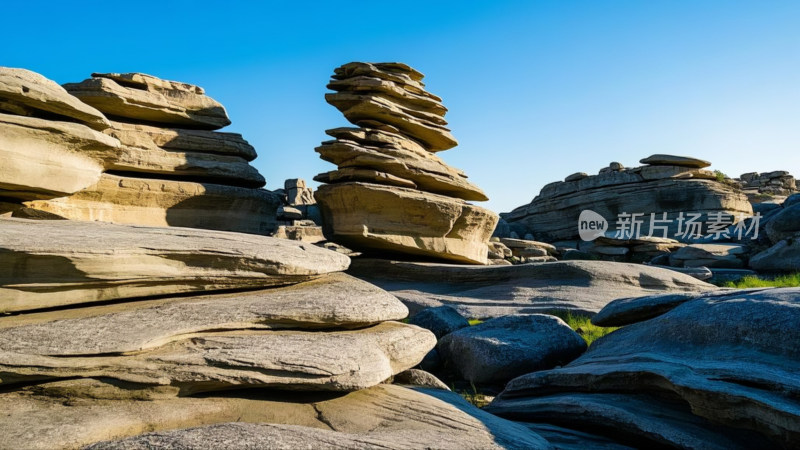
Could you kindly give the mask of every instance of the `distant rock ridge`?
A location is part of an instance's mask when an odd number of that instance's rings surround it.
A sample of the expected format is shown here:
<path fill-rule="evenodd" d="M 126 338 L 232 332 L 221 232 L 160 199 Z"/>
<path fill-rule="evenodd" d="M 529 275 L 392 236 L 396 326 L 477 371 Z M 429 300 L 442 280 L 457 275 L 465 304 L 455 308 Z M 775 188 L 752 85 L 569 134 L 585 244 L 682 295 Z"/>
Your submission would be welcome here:
<path fill-rule="evenodd" d="M 488 251 L 487 243 L 498 217 L 490 211 L 465 202 L 488 200 L 481 189 L 469 182 L 463 172 L 449 166 L 434 153 L 454 147 L 458 144 L 448 128 L 444 116 L 447 110 L 441 103 L 441 99 L 425 90 L 421 73 L 402 63 L 369 63 L 353 62 L 335 69 L 328 88 L 337 92 L 326 94 L 326 100 L 342 112 L 358 128 L 334 128 L 326 132 L 336 139 L 324 142 L 316 149 L 321 158 L 337 165 L 337 170 L 318 175 L 315 180 L 324 183 L 315 193 L 323 215 L 325 236 L 356 250 L 398 253 L 477 264 L 486 264 Z"/>
<path fill-rule="evenodd" d="M 620 163 L 613 163 L 594 176 L 578 173 L 568 176 L 565 181 L 554 182 L 546 185 L 530 204 L 521 206 L 508 213 L 501 214 L 509 229 L 521 236 L 530 234 L 537 240 L 548 242 L 579 240 L 578 223 L 581 212 L 585 210 L 594 211 L 608 221 L 608 231 L 615 231 L 618 216 L 623 213 L 639 213 L 643 223 L 642 229 L 646 233 L 650 225 L 650 214 L 655 212 L 657 219 L 663 219 L 664 212 L 670 224 L 667 237 L 673 237 L 677 230 L 677 219 L 680 213 L 701 213 L 702 231 L 706 232 L 710 214 L 726 214 L 738 219 L 741 215 L 752 216 L 753 210 L 745 195 L 733 184 L 719 180 L 717 174 L 705 169 L 711 163 L 695 158 L 658 154 L 640 160 L 645 165 L 634 168 L 624 168 Z"/>

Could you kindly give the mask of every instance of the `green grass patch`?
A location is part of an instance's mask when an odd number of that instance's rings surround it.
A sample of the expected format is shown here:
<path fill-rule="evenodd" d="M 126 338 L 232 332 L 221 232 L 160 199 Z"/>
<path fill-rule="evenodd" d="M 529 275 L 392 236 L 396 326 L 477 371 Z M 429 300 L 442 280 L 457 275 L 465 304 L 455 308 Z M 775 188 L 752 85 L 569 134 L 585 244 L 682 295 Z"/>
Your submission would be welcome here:
<path fill-rule="evenodd" d="M 772 277 L 760 276 L 745 276 L 741 280 L 725 282 L 720 285 L 723 287 L 736 288 L 752 288 L 775 287 L 800 287 L 800 273 L 796 273 L 792 274 L 782 275 Z"/>
<path fill-rule="evenodd" d="M 575 331 L 590 345 L 596 340 L 606 335 L 620 327 L 600 327 L 591 323 L 590 316 L 569 311 L 552 311 L 546 313 L 560 318 Z M 485 321 L 478 319 L 469 319 L 470 326 L 482 323 Z"/>

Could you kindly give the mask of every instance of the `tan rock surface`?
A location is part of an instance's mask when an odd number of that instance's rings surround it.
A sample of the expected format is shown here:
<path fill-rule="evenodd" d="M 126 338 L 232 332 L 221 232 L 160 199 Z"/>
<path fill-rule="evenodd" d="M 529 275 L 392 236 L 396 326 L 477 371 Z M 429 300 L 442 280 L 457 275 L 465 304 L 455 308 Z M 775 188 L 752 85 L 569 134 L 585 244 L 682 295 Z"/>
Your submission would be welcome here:
<path fill-rule="evenodd" d="M 264 287 L 297 283 L 326 273 L 344 270 L 349 266 L 349 257 L 313 246 L 286 240 L 243 234 L 191 229 L 136 227 L 77 221 L 41 221 L 0 218 L 0 312 L 19 311 L 109 300 L 187 292 Z"/>
<path fill-rule="evenodd" d="M 469 182 L 462 171 L 452 168 L 446 164 L 437 156 L 428 152 L 418 152 L 389 148 L 383 148 L 360 145 L 354 142 L 342 140 L 325 142 L 315 149 L 322 159 L 337 165 L 339 169 L 348 168 L 371 169 L 390 174 L 413 182 L 419 190 L 466 200 L 479 201 L 489 200 L 481 189 Z"/>
<path fill-rule="evenodd" d="M 0 156 L 2 160 L 0 167 L 0 196 L 24 200 L 53 198 L 74 193 L 95 183 L 99 180 L 103 169 L 101 161 L 97 159 L 97 154 L 108 155 L 117 151 L 119 144 L 117 140 L 77 123 L 52 121 L 35 118 L 4 114 L 0 114 Z"/>
<path fill-rule="evenodd" d="M 170 128 L 157 127 L 139 124 L 132 124 L 121 122 L 111 122 L 115 130 L 136 131 L 145 142 L 144 146 L 152 144 L 164 149 L 191 152 L 196 152 L 240 157 L 248 161 L 255 159 L 257 155 L 255 150 L 240 134 L 214 131 Z"/>
<path fill-rule="evenodd" d="M 322 183 L 326 183 L 330 184 L 344 182 L 361 182 L 403 187 L 413 189 L 417 188 L 416 184 L 409 180 L 392 175 L 388 173 L 370 169 L 366 169 L 354 167 L 348 167 L 320 174 L 314 177 L 314 180 Z"/>
<path fill-rule="evenodd" d="M 101 112 L 77 99 L 55 82 L 37 73 L 24 69 L 0 67 L 0 111 L 26 116 L 59 116 L 69 121 L 76 121 L 84 124 L 95 130 L 103 130 L 111 126 Z"/>
<path fill-rule="evenodd" d="M 340 109 L 349 121 L 362 127 L 363 121 L 378 121 L 392 125 L 405 134 L 419 141 L 430 151 L 440 151 L 449 149 L 459 144 L 447 128 L 442 125 L 431 121 L 429 117 L 421 118 L 411 110 L 385 98 L 372 95 L 357 96 L 338 93 L 336 94 L 326 94 L 326 101 Z"/>
<path fill-rule="evenodd" d="M 415 93 L 394 82 L 375 77 L 363 76 L 358 76 L 341 80 L 334 80 L 329 83 L 327 88 L 335 91 L 343 91 L 365 93 L 378 93 L 398 100 L 407 104 L 413 105 L 431 113 L 443 116 L 448 111 L 439 101 L 435 100 L 429 95 Z"/>
<path fill-rule="evenodd" d="M 219 129 L 231 123 L 223 106 L 206 95 L 202 88 L 190 84 L 164 80 L 149 75 L 138 73 L 117 74 L 113 73 L 104 74 L 94 73 L 91 78 L 78 83 L 70 83 L 63 85 L 67 91 L 81 100 L 108 115 L 139 121 L 203 129 Z"/>
<path fill-rule="evenodd" d="M 278 196 L 269 191 L 206 183 L 126 177 L 104 173 L 97 183 L 71 196 L 26 203 L 31 208 L 55 214 L 70 220 L 97 221 L 136 225 L 185 227 L 268 235 L 275 227 L 275 213 L 280 203 Z"/>
<path fill-rule="evenodd" d="M 100 395 L 103 384 L 96 382 L 95 398 L 80 398 L 79 393 L 86 390 L 88 380 L 75 380 L 25 388 L 21 391 L 0 393 L 0 403 L 9 406 L 0 417 L 0 432 L 4 437 L 4 445 L 15 448 L 49 449 L 54 448 L 80 448 L 99 441 L 124 438 L 154 431 L 163 431 L 240 421 L 245 424 L 286 424 L 336 432 L 339 444 L 353 441 L 339 433 L 356 434 L 371 443 L 384 443 L 390 448 L 420 448 L 436 443 L 437 447 L 448 449 L 546 449 L 550 446 L 536 434 L 512 422 L 492 416 L 467 403 L 456 394 L 432 389 L 414 390 L 392 385 L 382 385 L 332 398 L 328 394 L 271 392 L 258 394 L 250 398 L 235 395 L 194 398 L 158 399 L 147 401 L 132 399 L 116 400 L 112 398 L 124 394 L 120 389 L 106 384 L 102 392 L 111 393 L 112 399 L 105 399 Z M 267 445 L 262 441 L 254 448 L 272 448 L 276 441 L 269 440 Z M 326 442 L 327 436 L 316 436 L 313 447 Z M 248 433 L 237 430 L 238 438 L 248 443 Z M 270 436 L 258 431 L 259 436 Z M 64 402 L 64 396 L 72 399 Z"/>
<path fill-rule="evenodd" d="M 316 194 L 325 222 L 324 230 L 328 238 L 356 250 L 379 250 L 445 259 L 474 264 L 486 264 L 488 251 L 487 243 L 499 218 L 493 212 L 455 199 L 408 189 L 363 183 L 341 183 L 320 186 Z"/>
<path fill-rule="evenodd" d="M 408 150 L 417 153 L 428 152 L 425 148 L 417 142 L 396 132 L 373 128 L 342 127 L 326 130 L 326 134 L 340 140 L 352 141 L 365 146 L 384 147 L 401 150 Z"/>
<path fill-rule="evenodd" d="M 170 129 L 157 132 L 155 128 L 138 125 L 130 125 L 114 122 L 113 128 L 107 132 L 121 142 L 120 150 L 104 161 L 106 169 L 110 171 L 143 173 L 183 178 L 189 181 L 205 181 L 228 185 L 256 188 L 264 186 L 266 182 L 257 169 L 249 165 L 247 159 L 234 155 L 189 151 L 174 148 L 161 148 L 157 142 L 163 142 L 165 137 L 172 133 L 177 137 L 184 134 L 184 130 Z M 206 132 L 213 139 L 213 132 Z M 218 141 L 225 141 L 223 137 Z"/>

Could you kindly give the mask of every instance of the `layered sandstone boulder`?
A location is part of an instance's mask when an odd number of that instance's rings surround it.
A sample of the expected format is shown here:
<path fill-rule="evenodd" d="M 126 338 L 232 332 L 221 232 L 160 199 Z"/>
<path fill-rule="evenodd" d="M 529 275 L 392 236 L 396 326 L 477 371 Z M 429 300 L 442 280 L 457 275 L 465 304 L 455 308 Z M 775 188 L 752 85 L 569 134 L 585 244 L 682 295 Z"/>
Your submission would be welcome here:
<path fill-rule="evenodd" d="M 753 215 L 753 210 L 745 195 L 733 184 L 718 180 L 716 173 L 703 169 L 711 163 L 693 158 L 668 155 L 654 155 L 641 160 L 644 166 L 628 169 L 617 166 L 604 168 L 598 175 L 581 177 L 569 176 L 565 182 L 556 182 L 546 185 L 530 204 L 518 207 L 509 213 L 502 214 L 503 219 L 521 235 L 531 233 L 535 239 L 549 242 L 579 240 L 579 218 L 582 211 L 591 210 L 603 217 L 608 223 L 608 232 L 619 231 L 618 218 L 621 214 L 640 214 L 642 236 L 648 235 L 651 225 L 668 226 L 666 237 L 662 231 L 656 230 L 654 236 L 672 238 L 678 233 L 678 220 L 682 212 L 685 220 L 692 214 L 700 214 L 698 221 L 703 237 L 708 233 L 708 223 L 720 214 L 732 223 Z M 651 214 L 659 221 L 653 224 Z"/>
<path fill-rule="evenodd" d="M 481 189 L 469 182 L 463 172 L 449 166 L 434 153 L 454 147 L 457 143 L 447 128 L 444 116 L 447 110 L 441 103 L 441 99 L 425 90 L 422 74 L 406 65 L 398 63 L 350 63 L 337 68 L 328 87 L 337 92 L 327 94 L 325 98 L 359 128 L 335 128 L 326 132 L 335 139 L 324 142 L 316 150 L 322 159 L 337 165 L 337 170 L 318 175 L 314 180 L 328 184 L 319 188 L 316 194 L 324 219 L 324 232 L 328 238 L 357 250 L 400 253 L 470 263 L 486 264 L 488 251 L 487 243 L 498 217 L 493 213 L 466 202 L 488 200 Z"/>
<path fill-rule="evenodd" d="M 34 199 L 46 199 L 72 194 L 97 182 L 104 169 L 103 158 L 113 155 L 119 150 L 120 145 L 117 140 L 99 132 L 109 127 L 110 123 L 99 111 L 83 103 L 54 82 L 38 74 L 22 69 L 0 67 L 0 174 L 0 197 L 17 202 Z"/>
<path fill-rule="evenodd" d="M 275 213 L 280 203 L 279 196 L 262 189 L 266 181 L 249 162 L 256 158 L 256 151 L 241 135 L 211 131 L 230 123 L 223 107 L 196 86 L 159 79 L 148 75 L 134 74 L 96 74 L 84 82 L 64 85 L 67 90 L 113 118 L 102 137 L 116 145 L 110 150 L 97 144 L 83 151 L 100 163 L 93 174 L 69 178 L 78 188 L 62 189 L 55 195 L 35 197 L 26 207 L 72 220 L 103 221 L 125 224 L 191 227 L 269 235 L 275 228 Z"/>

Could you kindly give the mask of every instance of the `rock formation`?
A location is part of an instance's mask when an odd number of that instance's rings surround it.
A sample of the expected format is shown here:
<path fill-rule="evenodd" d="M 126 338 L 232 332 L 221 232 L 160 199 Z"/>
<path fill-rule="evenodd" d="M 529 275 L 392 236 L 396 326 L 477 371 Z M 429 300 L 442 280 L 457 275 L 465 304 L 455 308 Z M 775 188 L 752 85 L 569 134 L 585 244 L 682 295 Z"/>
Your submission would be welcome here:
<path fill-rule="evenodd" d="M 795 448 L 800 440 L 800 382 L 797 376 L 800 357 L 800 291 L 796 288 L 728 292 L 724 295 L 702 295 L 682 300 L 656 299 L 633 300 L 607 306 L 610 312 L 598 314 L 605 323 L 633 323 L 596 341 L 585 354 L 564 367 L 531 373 L 512 380 L 486 410 L 504 417 L 530 423 L 533 430 L 538 429 L 538 424 L 553 425 L 581 432 L 589 430 L 619 444 L 643 448 Z"/>
<path fill-rule="evenodd" d="M 298 178 L 285 180 L 283 189 L 273 191 L 281 196 L 283 204 L 277 211 L 277 228 L 273 235 L 275 237 L 313 243 L 321 242 L 325 240 L 322 230 L 322 219 L 320 211 L 315 199 L 313 189 L 307 186 L 305 180 Z"/>
<path fill-rule="evenodd" d="M 395 63 L 350 63 L 337 68 L 328 87 L 337 92 L 326 94 L 326 100 L 359 128 L 337 128 L 326 131 L 334 140 L 324 142 L 316 149 L 321 158 L 337 165 L 337 170 L 318 175 L 315 180 L 326 183 L 315 192 L 324 218 L 324 232 L 329 239 L 356 250 L 398 253 L 480 264 L 487 263 L 487 242 L 497 221 L 496 214 L 465 202 L 488 200 L 483 192 L 468 181 L 464 173 L 447 165 L 434 153 L 454 147 L 457 143 L 446 127 L 445 111 L 440 98 L 426 91 L 422 82 L 423 75 L 405 64 Z"/>
<path fill-rule="evenodd" d="M 739 178 L 733 179 L 742 189 L 752 203 L 760 203 L 766 201 L 779 202 L 788 196 L 798 192 L 800 189 L 794 176 L 787 171 L 779 170 L 765 173 L 751 172 L 742 174 Z"/>
<path fill-rule="evenodd" d="M 0 147 L 9 149 L 12 161 L 20 160 L 34 167 L 23 170 L 13 163 L 0 169 L 0 187 L 11 184 L 25 186 L 14 190 L 20 193 L 9 197 L 30 200 L 24 207 L 68 219 L 159 226 L 175 226 L 267 234 L 274 230 L 279 197 L 263 189 L 266 180 L 248 163 L 256 157 L 256 152 L 240 135 L 213 131 L 230 123 L 224 108 L 197 86 L 164 80 L 142 74 L 96 74 L 83 82 L 63 85 L 66 90 L 33 74 L 24 73 L 16 78 L 0 74 L 0 102 L 6 109 L 28 113 L 69 114 L 71 119 L 104 131 L 104 135 L 76 124 L 42 120 L 29 117 L 0 118 L 0 125 L 9 131 L 0 137 Z M 28 97 L 13 94 L 16 84 L 23 83 L 40 87 L 28 91 Z M 34 106 L 37 99 L 48 106 Z M 51 164 L 57 157 L 59 165 Z"/>
<path fill-rule="evenodd" d="M 348 267 L 349 258 L 311 245 L 274 238 L 216 231 L 131 226 L 74 221 L 38 221 L 0 217 L 0 287 L 2 311 L 14 313 L 0 319 L 0 402 L 5 406 L 0 422 L 5 446 L 20 448 L 80 447 L 105 440 L 125 439 L 149 431 L 168 434 L 173 445 L 187 445 L 193 432 L 178 429 L 206 426 L 211 440 L 224 438 L 229 422 L 245 422 L 232 427 L 258 431 L 240 436 L 244 443 L 253 438 L 267 447 L 297 440 L 299 431 L 307 439 L 328 439 L 342 444 L 390 442 L 394 448 L 412 448 L 430 442 L 450 442 L 453 448 L 549 448 L 545 440 L 525 428 L 491 416 L 436 390 L 415 390 L 380 383 L 418 364 L 437 342 L 432 332 L 399 322 L 409 312 L 395 297 L 372 285 L 339 272 Z M 202 295 L 170 296 L 200 290 Z M 213 291 L 248 288 L 234 293 Z"/>
<path fill-rule="evenodd" d="M 535 239 L 547 242 L 579 240 L 578 227 L 580 213 L 585 210 L 593 210 L 608 221 L 608 231 L 616 232 L 618 214 L 641 214 L 643 236 L 650 230 L 652 213 L 658 221 L 664 219 L 670 222 L 667 237 L 657 230 L 654 236 L 673 238 L 677 231 L 677 220 L 680 213 L 701 213 L 700 223 L 704 234 L 708 229 L 709 215 L 720 213 L 732 216 L 736 222 L 741 215 L 752 216 L 753 210 L 745 195 L 732 185 L 718 180 L 716 174 L 705 169 L 710 163 L 692 158 L 667 155 L 655 155 L 641 160 L 644 166 L 626 169 L 618 166 L 605 168 L 600 174 L 592 176 L 569 175 L 566 181 L 551 183 L 543 187 L 540 194 L 529 204 L 500 215 L 519 236 L 530 232 Z"/>

